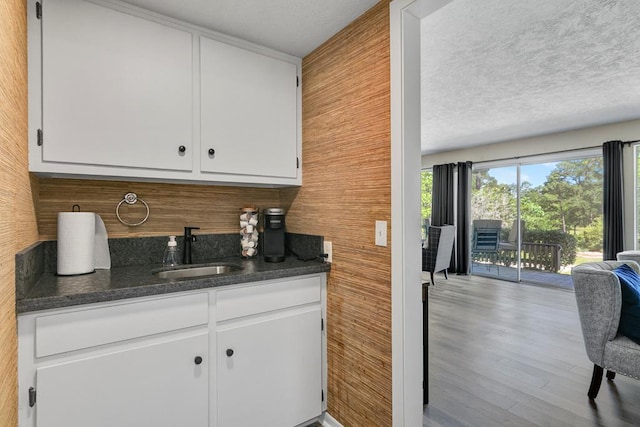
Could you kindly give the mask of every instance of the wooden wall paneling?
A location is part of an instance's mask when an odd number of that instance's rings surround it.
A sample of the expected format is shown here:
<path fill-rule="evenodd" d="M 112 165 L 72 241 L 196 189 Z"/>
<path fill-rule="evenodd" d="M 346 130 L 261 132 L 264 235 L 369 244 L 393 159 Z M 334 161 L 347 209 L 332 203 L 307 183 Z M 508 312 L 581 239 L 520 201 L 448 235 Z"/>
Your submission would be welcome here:
<path fill-rule="evenodd" d="M 15 305 L 15 276 L 13 260 L 13 244 L 2 244 L 0 248 L 0 426 L 12 426 L 17 425 L 17 341 Z M 12 233 L 12 221 L 1 220 L 0 225 L 0 236 L 8 243 L 8 238 Z M 4 220 L 7 209 L 3 208 L 0 212 Z"/>
<path fill-rule="evenodd" d="M 36 221 L 37 198 L 32 191 L 32 184 L 37 188 L 37 180 L 32 182 L 28 172 L 27 141 L 27 60 L 26 5 L 23 0 L 0 0 L 0 243 L 0 426 L 17 426 L 17 341 L 15 303 L 15 253 L 38 240 Z"/>
<path fill-rule="evenodd" d="M 303 186 L 297 190 L 281 190 L 281 199 L 289 208 L 287 227 L 290 231 L 320 234 L 333 243 L 333 262 L 328 284 L 327 330 L 328 338 L 328 412 L 345 426 L 391 426 L 391 248 L 374 246 L 375 220 L 386 220 L 390 225 L 391 207 L 390 166 L 390 97 L 389 2 L 384 0 L 303 59 Z"/>
<path fill-rule="evenodd" d="M 256 205 L 260 209 L 280 206 L 279 189 L 183 184 L 141 183 L 135 182 L 61 179 L 42 179 L 40 183 L 39 216 L 40 237 L 43 241 L 56 239 L 57 213 L 71 210 L 74 204 L 80 205 L 82 211 L 98 213 L 104 221 L 109 237 L 135 237 L 159 235 L 182 235 L 184 226 L 188 225 L 201 227 L 198 233 L 227 233 L 239 231 L 239 209 L 248 204 Z M 116 206 L 126 192 L 134 192 L 149 205 L 150 215 L 147 222 L 137 227 L 129 227 L 119 222 L 115 213 Z M 121 217 L 126 221 L 134 223 L 144 218 L 144 206 L 139 203 L 135 205 L 124 205 L 120 208 Z"/>

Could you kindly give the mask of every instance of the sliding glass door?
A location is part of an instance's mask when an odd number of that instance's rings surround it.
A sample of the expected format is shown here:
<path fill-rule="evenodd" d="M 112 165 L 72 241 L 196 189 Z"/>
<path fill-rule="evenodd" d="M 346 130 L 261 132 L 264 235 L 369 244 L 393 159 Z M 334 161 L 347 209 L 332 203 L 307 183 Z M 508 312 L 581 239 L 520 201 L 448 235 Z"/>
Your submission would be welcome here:
<path fill-rule="evenodd" d="M 596 154 L 579 158 L 552 159 L 548 161 L 532 163 L 519 163 L 496 167 L 474 166 L 472 181 L 472 274 L 485 275 L 508 280 L 533 282 L 571 288 L 572 284 L 570 276 L 571 267 L 580 262 L 602 260 L 602 157 Z"/>
<path fill-rule="evenodd" d="M 421 236 L 423 247 L 427 237 L 428 229 L 430 225 L 432 208 L 432 197 L 433 175 L 432 170 L 423 170 L 421 174 L 421 229 L 422 231 Z"/>
<path fill-rule="evenodd" d="M 514 240 L 510 242 L 510 231 L 518 213 L 517 204 L 518 190 L 518 166 L 507 166 L 492 168 L 474 167 L 472 175 L 471 204 L 472 217 L 471 230 L 471 268 L 472 274 L 479 274 L 511 280 L 518 280 L 518 271 L 515 266 L 518 242 L 514 235 Z M 513 244 L 513 251 L 504 251 L 504 244 Z M 510 257 L 515 259 L 507 259 L 505 255 Z"/>

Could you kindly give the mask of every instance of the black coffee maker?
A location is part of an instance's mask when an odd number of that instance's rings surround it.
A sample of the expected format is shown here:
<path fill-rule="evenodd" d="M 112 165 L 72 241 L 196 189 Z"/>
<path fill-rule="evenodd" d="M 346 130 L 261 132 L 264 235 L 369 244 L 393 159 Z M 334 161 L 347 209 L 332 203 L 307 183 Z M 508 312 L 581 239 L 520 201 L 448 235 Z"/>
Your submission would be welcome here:
<path fill-rule="evenodd" d="M 285 210 L 280 208 L 266 208 L 263 212 L 264 223 L 263 242 L 263 252 L 265 261 L 270 262 L 283 262 L 285 259 Z"/>

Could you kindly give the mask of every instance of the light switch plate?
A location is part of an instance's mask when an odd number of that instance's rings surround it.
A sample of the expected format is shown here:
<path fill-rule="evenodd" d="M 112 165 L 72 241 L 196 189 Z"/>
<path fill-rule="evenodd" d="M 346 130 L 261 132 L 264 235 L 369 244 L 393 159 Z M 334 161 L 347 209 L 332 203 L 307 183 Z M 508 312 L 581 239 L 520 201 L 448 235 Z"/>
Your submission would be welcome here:
<path fill-rule="evenodd" d="M 377 220 L 375 225 L 375 245 L 380 246 L 387 247 L 387 221 L 379 221 Z"/>
<path fill-rule="evenodd" d="M 332 263 L 332 242 L 330 241 L 324 241 L 324 253 L 327 254 L 326 262 Z"/>

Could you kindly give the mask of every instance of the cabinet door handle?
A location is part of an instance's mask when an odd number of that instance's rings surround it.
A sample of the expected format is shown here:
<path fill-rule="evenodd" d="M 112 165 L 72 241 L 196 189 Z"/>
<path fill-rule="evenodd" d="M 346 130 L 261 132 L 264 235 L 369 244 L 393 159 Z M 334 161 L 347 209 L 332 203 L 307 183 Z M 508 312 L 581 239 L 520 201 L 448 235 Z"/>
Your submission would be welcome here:
<path fill-rule="evenodd" d="M 200 365 L 201 364 L 203 360 L 201 356 L 196 356 L 194 360 L 194 361 L 196 365 Z"/>
<path fill-rule="evenodd" d="M 229 357 L 233 356 L 234 352 L 234 350 L 232 349 L 227 349 L 226 351 L 226 355 Z"/>
<path fill-rule="evenodd" d="M 179 146 L 178 150 L 180 153 L 184 153 L 186 151 L 186 147 L 184 145 L 180 145 L 182 146 Z"/>
<path fill-rule="evenodd" d="M 212 156 L 215 154 L 215 150 L 212 148 L 211 148 L 208 150 L 208 154 Z"/>

